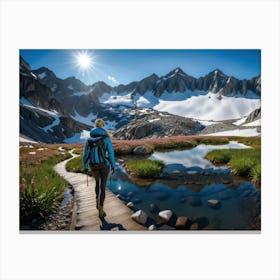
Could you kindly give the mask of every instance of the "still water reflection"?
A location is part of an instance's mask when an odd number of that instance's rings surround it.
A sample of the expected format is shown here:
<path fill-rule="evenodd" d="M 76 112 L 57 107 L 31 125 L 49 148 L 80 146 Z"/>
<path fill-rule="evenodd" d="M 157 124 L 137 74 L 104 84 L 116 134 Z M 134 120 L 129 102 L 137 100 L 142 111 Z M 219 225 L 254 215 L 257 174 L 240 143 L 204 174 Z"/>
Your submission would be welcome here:
<path fill-rule="evenodd" d="M 256 189 L 255 185 L 241 178 L 233 177 L 230 172 L 227 166 L 216 167 L 209 161 L 204 158 L 205 154 L 213 149 L 242 148 L 248 148 L 247 146 L 233 142 L 228 144 L 216 146 L 208 145 L 200 145 L 192 149 L 164 152 L 155 152 L 149 159 L 160 159 L 164 161 L 166 165 L 162 173 L 161 178 L 154 180 L 147 180 L 134 178 L 128 175 L 121 162 L 117 164 L 118 168 L 113 176 L 109 188 L 125 202 L 133 202 L 136 208 L 144 210 L 150 217 L 157 221 L 157 214 L 151 212 L 150 204 L 154 204 L 161 210 L 171 209 L 178 216 L 185 216 L 193 219 L 202 218 L 207 221 L 202 229 L 225 230 L 239 230 L 250 229 L 253 222 L 260 212 L 260 191 Z M 209 207 L 208 201 L 214 199 L 219 201 L 220 207 L 216 209 Z"/>

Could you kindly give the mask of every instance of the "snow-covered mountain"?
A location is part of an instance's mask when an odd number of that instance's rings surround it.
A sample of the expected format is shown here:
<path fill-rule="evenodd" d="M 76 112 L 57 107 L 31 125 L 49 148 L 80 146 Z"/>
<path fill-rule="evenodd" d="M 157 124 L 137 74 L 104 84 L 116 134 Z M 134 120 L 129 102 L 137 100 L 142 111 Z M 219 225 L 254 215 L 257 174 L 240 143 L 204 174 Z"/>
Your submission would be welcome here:
<path fill-rule="evenodd" d="M 115 130 L 117 138 L 123 138 L 122 132 L 127 134 L 129 139 L 135 138 L 131 134 L 132 128 L 140 125 L 143 120 L 143 114 L 139 114 L 143 108 L 150 108 L 145 115 L 145 119 L 148 123 L 148 112 L 152 120 L 156 120 L 150 127 L 160 126 L 156 129 L 148 131 L 147 137 L 160 137 L 173 134 L 186 134 L 199 133 L 213 123 L 221 122 L 236 121 L 246 117 L 255 110 L 260 109 L 261 89 L 261 77 L 257 76 L 249 80 L 239 80 L 216 69 L 203 77 L 195 78 L 186 74 L 182 69 L 178 68 L 161 77 L 153 74 L 139 81 L 134 81 L 126 85 L 119 85 L 113 88 L 102 81 L 90 85 L 86 85 L 74 77 L 63 79 L 58 78 L 55 73 L 44 66 L 36 70 L 31 70 L 27 62 L 20 58 L 20 85 L 21 131 L 24 135 L 36 140 L 50 142 L 68 141 L 69 137 L 74 140 L 81 135 L 83 129 L 92 127 L 92 123 L 97 117 L 105 119 L 106 129 Z M 160 123 L 164 124 L 163 118 L 164 112 L 169 113 L 166 124 L 170 129 L 172 120 L 179 125 L 176 130 L 169 129 L 167 134 L 153 132 L 160 128 L 165 131 Z M 37 136 L 32 135 L 32 131 Z M 34 126 L 33 130 L 29 128 Z"/>
<path fill-rule="evenodd" d="M 29 64 L 20 57 L 20 130 L 20 134 L 36 141 L 47 143 L 58 143 L 75 141 L 75 137 L 82 134 L 84 130 L 90 129 L 90 127 L 82 123 L 75 121 L 68 113 L 65 109 L 62 103 L 55 98 L 50 88 L 40 82 L 40 78 L 35 73 L 35 71 L 31 71 Z"/>
<path fill-rule="evenodd" d="M 42 67 L 38 69 L 33 71 L 37 76 L 41 84 L 47 86 L 51 91 L 55 99 L 62 103 L 65 109 L 72 117 L 78 121 L 84 120 L 89 118 L 92 113 L 97 113 L 99 105 L 98 99 L 95 93 L 93 93 L 91 88 L 83 83 L 79 80 L 74 77 L 70 77 L 65 79 L 60 79 L 51 71 L 47 67 Z"/>
<path fill-rule="evenodd" d="M 164 111 L 181 116 L 201 120 L 223 120 L 240 118 L 247 115 L 260 106 L 261 84 L 260 76 L 247 80 L 239 80 L 233 77 L 225 75 L 219 70 L 214 70 L 204 77 L 197 79 L 186 74 L 178 67 L 165 76 L 159 78 L 154 74 L 143 80 L 137 83 L 132 83 L 127 86 L 119 86 L 103 93 L 99 98 L 99 102 L 105 104 L 109 104 L 114 107 L 121 105 L 131 107 L 137 107 L 152 108 L 159 111 Z"/>

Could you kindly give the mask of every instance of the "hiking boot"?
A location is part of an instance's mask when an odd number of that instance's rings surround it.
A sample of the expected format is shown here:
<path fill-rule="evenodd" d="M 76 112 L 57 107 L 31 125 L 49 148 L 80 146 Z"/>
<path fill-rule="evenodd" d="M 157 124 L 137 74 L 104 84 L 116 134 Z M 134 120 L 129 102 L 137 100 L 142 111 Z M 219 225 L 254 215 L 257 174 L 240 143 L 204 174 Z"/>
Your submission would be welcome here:
<path fill-rule="evenodd" d="M 106 216 L 106 214 L 104 210 L 103 211 L 103 206 L 100 205 L 98 211 L 99 209 L 99 217 L 101 218 Z"/>

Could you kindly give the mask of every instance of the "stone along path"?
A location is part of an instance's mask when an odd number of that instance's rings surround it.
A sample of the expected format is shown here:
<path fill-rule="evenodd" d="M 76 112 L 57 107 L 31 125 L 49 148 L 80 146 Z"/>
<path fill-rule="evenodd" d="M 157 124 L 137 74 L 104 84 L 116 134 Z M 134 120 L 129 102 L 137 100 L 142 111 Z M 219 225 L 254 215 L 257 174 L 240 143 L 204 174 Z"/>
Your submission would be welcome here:
<path fill-rule="evenodd" d="M 104 205 L 104 209 L 107 214 L 105 218 L 99 218 L 97 208 L 96 210 L 95 189 L 95 181 L 93 177 L 85 175 L 85 174 L 69 172 L 66 171 L 66 163 L 73 158 L 77 156 L 71 152 L 73 157 L 58 164 L 54 167 L 57 173 L 58 173 L 73 186 L 74 190 L 75 206 L 73 211 L 75 227 L 76 230 L 94 231 L 107 230 L 127 230 L 132 231 L 145 230 L 147 228 L 135 222 L 131 217 L 131 210 L 120 201 L 110 190 L 106 189 L 106 196 Z"/>

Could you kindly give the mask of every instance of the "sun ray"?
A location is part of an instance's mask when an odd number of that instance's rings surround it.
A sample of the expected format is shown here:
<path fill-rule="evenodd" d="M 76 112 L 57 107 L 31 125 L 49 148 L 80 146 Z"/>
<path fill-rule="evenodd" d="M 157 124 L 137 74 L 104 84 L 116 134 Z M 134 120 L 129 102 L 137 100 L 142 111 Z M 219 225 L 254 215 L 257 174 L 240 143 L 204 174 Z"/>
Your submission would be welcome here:
<path fill-rule="evenodd" d="M 84 73 L 90 71 L 94 66 L 94 57 L 87 51 L 78 51 L 75 55 L 75 63 L 81 72 Z"/>

